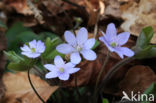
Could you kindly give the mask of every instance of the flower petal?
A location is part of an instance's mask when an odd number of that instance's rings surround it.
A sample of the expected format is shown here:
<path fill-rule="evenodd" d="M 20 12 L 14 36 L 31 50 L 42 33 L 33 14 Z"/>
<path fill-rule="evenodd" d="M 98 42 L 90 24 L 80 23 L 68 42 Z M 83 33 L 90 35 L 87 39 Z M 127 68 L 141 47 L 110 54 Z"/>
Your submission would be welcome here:
<path fill-rule="evenodd" d="M 54 71 L 54 70 L 50 72 L 45 75 L 45 78 L 50 79 L 50 78 L 54 78 L 58 77 L 58 75 L 57 71 Z"/>
<path fill-rule="evenodd" d="M 120 50 L 124 55 L 130 57 L 134 56 L 135 53 L 130 49 L 126 47 L 121 47 Z"/>
<path fill-rule="evenodd" d="M 70 55 L 70 59 L 73 64 L 79 64 L 81 60 L 80 54 L 77 52 L 75 52 Z"/>
<path fill-rule="evenodd" d="M 74 34 L 69 31 L 66 31 L 64 35 L 66 42 L 67 42 L 72 45 L 75 46 L 76 44 L 76 38 Z"/>
<path fill-rule="evenodd" d="M 118 40 L 119 41 L 117 41 L 119 45 L 124 45 L 128 40 L 130 36 L 130 33 L 128 32 L 125 32 L 121 33 L 117 36 Z"/>
<path fill-rule="evenodd" d="M 45 64 L 44 67 L 50 71 L 54 71 L 52 70 L 57 69 L 55 65 L 49 64 Z"/>
<path fill-rule="evenodd" d="M 71 53 L 74 49 L 71 45 L 67 44 L 63 43 L 65 44 L 61 44 L 56 47 L 56 50 L 61 53 L 63 54 L 67 54 Z"/>
<path fill-rule="evenodd" d="M 114 53 L 115 51 L 120 57 L 122 60 L 124 58 L 123 54 L 119 49 L 115 49 Z"/>
<path fill-rule="evenodd" d="M 75 64 L 74 64 L 70 62 L 69 62 L 65 64 L 65 68 L 71 68 L 75 67 Z"/>
<path fill-rule="evenodd" d="M 90 38 L 92 39 L 88 39 L 84 44 L 84 48 L 86 49 L 90 49 L 94 46 L 95 42 L 95 38 Z"/>
<path fill-rule="evenodd" d="M 77 33 L 76 40 L 77 38 L 77 42 L 80 46 L 81 45 L 86 41 L 87 41 L 88 37 L 88 32 L 86 28 L 82 27 Z"/>
<path fill-rule="evenodd" d="M 109 23 L 111 24 L 108 24 L 106 31 L 106 35 L 110 37 L 111 38 L 116 36 L 117 34 L 117 33 L 114 23 Z"/>
<path fill-rule="evenodd" d="M 69 74 L 65 73 L 63 73 L 58 76 L 60 80 L 68 80 L 69 78 Z"/>
<path fill-rule="evenodd" d="M 21 49 L 22 51 L 27 52 L 31 52 L 31 50 L 28 46 L 24 44 L 23 48 L 22 46 Z"/>
<path fill-rule="evenodd" d="M 69 74 L 72 74 L 77 72 L 81 69 L 79 68 L 68 68 L 66 69 Z"/>
<path fill-rule="evenodd" d="M 26 52 L 22 52 L 21 54 L 26 56 L 30 58 L 36 58 L 40 56 L 40 53 L 36 53 Z"/>
<path fill-rule="evenodd" d="M 40 39 L 37 43 L 36 52 L 38 52 L 43 53 L 45 50 L 45 45 L 44 44 Z"/>
<path fill-rule="evenodd" d="M 35 48 L 36 49 L 37 44 L 36 40 L 34 40 L 30 42 L 29 43 L 30 48 Z"/>
<path fill-rule="evenodd" d="M 117 47 L 115 50 L 116 54 L 117 52 L 119 56 L 123 59 L 123 55 L 130 57 L 134 56 L 134 52 L 130 49 L 126 47 Z"/>
<path fill-rule="evenodd" d="M 108 41 L 106 40 L 104 36 L 100 36 L 102 37 L 99 37 L 99 40 L 103 42 L 110 51 L 113 52 L 114 50 L 115 49 L 111 47 L 113 46 L 110 46 Z"/>
<path fill-rule="evenodd" d="M 84 58 L 88 60 L 95 60 L 96 58 L 97 57 L 95 52 L 91 50 L 82 50 L 81 52 Z"/>
<path fill-rule="evenodd" d="M 54 59 L 54 64 L 58 67 L 60 67 L 65 64 L 65 63 L 61 57 L 62 56 L 56 56 Z"/>

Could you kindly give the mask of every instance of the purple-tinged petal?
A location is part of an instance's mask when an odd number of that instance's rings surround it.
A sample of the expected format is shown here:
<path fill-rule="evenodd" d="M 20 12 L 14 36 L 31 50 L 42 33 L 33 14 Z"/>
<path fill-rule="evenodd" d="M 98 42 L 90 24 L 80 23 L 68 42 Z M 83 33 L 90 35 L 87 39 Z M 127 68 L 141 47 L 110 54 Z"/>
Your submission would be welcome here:
<path fill-rule="evenodd" d="M 22 46 L 21 49 L 22 51 L 27 52 L 31 52 L 31 50 L 28 46 L 24 44 L 23 48 Z"/>
<path fill-rule="evenodd" d="M 120 51 L 121 51 L 123 55 L 130 57 L 134 56 L 135 53 L 130 49 L 126 47 L 120 47 Z"/>
<path fill-rule="evenodd" d="M 82 27 L 77 33 L 76 40 L 77 38 L 77 42 L 80 46 L 81 45 L 87 41 L 88 37 L 88 32 L 86 28 Z"/>
<path fill-rule="evenodd" d="M 84 44 L 84 48 L 86 49 L 90 49 L 94 46 L 95 42 L 95 38 L 90 38 L 92 39 L 88 39 Z"/>
<path fill-rule="evenodd" d="M 111 38 L 116 36 L 117 34 L 117 32 L 114 24 L 113 23 L 109 23 L 111 24 L 108 24 L 106 31 L 106 35 L 110 37 Z"/>
<path fill-rule="evenodd" d="M 97 57 L 95 52 L 91 50 L 82 50 L 81 53 L 86 60 L 95 60 Z"/>
<path fill-rule="evenodd" d="M 30 42 L 29 43 L 30 48 L 36 48 L 37 44 L 36 40 L 34 40 Z"/>
<path fill-rule="evenodd" d="M 75 46 L 76 44 L 76 38 L 74 34 L 69 31 L 66 31 L 64 35 L 66 42 L 70 44 L 71 45 Z"/>
<path fill-rule="evenodd" d="M 63 43 L 65 44 L 61 44 L 56 47 L 56 50 L 61 53 L 63 54 L 67 54 L 71 53 L 74 49 L 71 45 L 67 44 Z"/>
<path fill-rule="evenodd" d="M 30 58 L 36 58 L 40 56 L 41 54 L 40 53 L 36 53 L 26 52 L 22 52 L 21 54 L 26 56 Z"/>
<path fill-rule="evenodd" d="M 65 73 L 63 73 L 58 76 L 60 80 L 64 80 L 64 81 L 69 79 L 69 74 Z"/>
<path fill-rule="evenodd" d="M 56 56 L 54 59 L 54 64 L 58 67 L 60 67 L 64 65 L 65 63 L 61 57 L 62 56 Z"/>
<path fill-rule="evenodd" d="M 54 78 L 58 77 L 58 75 L 57 71 L 54 70 L 50 72 L 45 75 L 45 78 L 50 79 L 50 78 Z"/>
<path fill-rule="evenodd" d="M 72 74 L 77 72 L 81 69 L 79 68 L 68 68 L 66 69 L 67 73 Z"/>
<path fill-rule="evenodd" d="M 128 32 L 122 32 L 124 33 L 120 33 L 117 37 L 117 40 L 119 41 L 117 41 L 119 45 L 124 45 L 128 40 L 130 36 L 130 33 Z"/>
<path fill-rule="evenodd" d="M 117 50 L 116 48 L 114 52 L 116 52 L 120 57 L 122 60 L 124 58 L 123 54 L 118 47 Z"/>
<path fill-rule="evenodd" d="M 70 62 L 69 62 L 64 65 L 66 69 L 67 68 L 74 68 L 75 66 L 76 65 Z"/>
<path fill-rule="evenodd" d="M 103 42 L 104 42 L 104 43 L 108 49 L 112 52 L 114 51 L 114 47 L 113 49 L 112 46 L 110 46 L 109 42 L 104 38 L 106 37 L 101 36 L 103 37 L 99 37 L 99 40 Z"/>
<path fill-rule="evenodd" d="M 40 39 L 37 43 L 36 51 L 42 53 L 45 51 L 45 45 L 44 44 Z"/>
<path fill-rule="evenodd" d="M 49 64 L 45 64 L 44 66 L 47 70 L 52 71 L 55 69 L 56 70 L 57 69 L 55 65 Z"/>
<path fill-rule="evenodd" d="M 80 54 L 77 52 L 75 52 L 70 55 L 70 59 L 73 64 L 79 64 L 81 60 Z"/>

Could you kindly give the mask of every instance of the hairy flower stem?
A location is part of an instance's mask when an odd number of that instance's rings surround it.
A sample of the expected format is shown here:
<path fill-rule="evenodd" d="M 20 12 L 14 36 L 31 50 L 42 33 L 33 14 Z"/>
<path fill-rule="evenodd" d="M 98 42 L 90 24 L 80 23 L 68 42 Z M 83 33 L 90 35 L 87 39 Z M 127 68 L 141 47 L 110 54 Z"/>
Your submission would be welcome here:
<path fill-rule="evenodd" d="M 42 102 L 42 103 L 46 103 L 39 94 L 33 85 L 33 84 L 30 77 L 30 68 L 28 71 L 28 79 L 31 86 L 33 90 L 37 96 Z"/>
<path fill-rule="evenodd" d="M 106 58 L 103 65 L 102 64 L 102 68 L 97 78 L 95 87 L 94 91 L 94 95 L 93 96 L 94 102 L 96 102 L 96 98 L 98 87 L 98 86 L 101 76 L 105 69 L 105 67 L 109 60 L 110 56 L 110 51 L 108 51 Z"/>
<path fill-rule="evenodd" d="M 102 89 L 103 87 L 104 89 L 110 80 L 114 75 L 121 67 L 134 60 L 135 58 L 136 57 L 131 57 L 129 58 L 124 59 L 111 68 L 110 70 L 103 79 L 101 85 L 99 87 L 98 91 Z"/>
<path fill-rule="evenodd" d="M 78 89 L 77 82 L 77 72 L 75 75 L 75 79 L 74 77 L 75 81 L 75 89 L 79 99 L 81 97 L 81 95 Z"/>

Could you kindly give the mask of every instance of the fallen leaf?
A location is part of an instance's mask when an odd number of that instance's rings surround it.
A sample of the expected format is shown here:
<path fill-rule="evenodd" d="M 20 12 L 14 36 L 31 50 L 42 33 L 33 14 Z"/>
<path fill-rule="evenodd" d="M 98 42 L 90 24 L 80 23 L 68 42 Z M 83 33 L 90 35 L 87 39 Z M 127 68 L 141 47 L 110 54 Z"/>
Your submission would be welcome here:
<path fill-rule="evenodd" d="M 156 81 L 156 76 L 155 74 L 150 67 L 141 65 L 137 65 L 133 67 L 129 69 L 129 70 L 126 74 L 123 80 L 120 82 L 119 87 L 121 91 L 119 92 L 122 93 L 122 91 L 126 91 L 126 93 L 130 94 L 132 90 L 133 91 L 135 92 L 133 93 L 137 93 L 139 92 L 143 93 L 152 83 Z"/>
<path fill-rule="evenodd" d="M 125 20 L 121 26 L 121 28 L 125 31 L 127 31 L 134 35 L 138 36 L 140 33 L 141 29 L 147 26 L 152 26 L 154 29 L 155 33 L 153 38 L 151 42 L 152 43 L 156 43 L 156 11 L 155 13 L 156 9 L 156 0 L 140 0 L 140 2 L 139 3 L 135 2 L 129 2 L 129 4 L 124 5 L 121 7 L 122 11 L 122 13 L 121 17 Z M 124 8 L 126 9 L 123 9 Z"/>
<path fill-rule="evenodd" d="M 26 15 L 33 15 L 33 14 L 32 10 L 28 7 L 26 0 L 4 0 L 5 4 L 5 6 L 6 4 L 8 9 L 13 8 L 19 13 Z"/>
<path fill-rule="evenodd" d="M 3 79 L 3 81 L 6 87 L 6 92 L 5 96 L 3 100 L 3 103 L 42 103 L 38 98 L 32 89 L 30 85 L 27 77 L 27 73 L 25 72 L 21 72 L 16 74 L 8 73 L 4 74 Z M 31 79 L 34 85 L 34 86 L 40 95 L 44 100 L 45 101 L 47 101 L 50 95 L 58 89 L 58 86 L 52 86 L 54 87 L 49 86 L 46 82 L 42 80 L 38 77 L 32 74 L 31 75 L 30 74 L 31 78 Z"/>

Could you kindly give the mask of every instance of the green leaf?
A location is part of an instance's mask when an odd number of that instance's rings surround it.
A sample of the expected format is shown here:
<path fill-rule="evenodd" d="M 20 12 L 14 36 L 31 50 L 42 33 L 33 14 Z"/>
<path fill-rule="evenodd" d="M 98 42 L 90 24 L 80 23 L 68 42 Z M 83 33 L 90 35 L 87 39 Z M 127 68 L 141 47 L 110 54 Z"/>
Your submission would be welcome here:
<path fill-rule="evenodd" d="M 10 64 L 9 62 L 8 69 L 15 71 L 25 71 L 29 69 L 30 69 L 30 67 L 21 63 L 22 62 L 18 63 L 15 63 L 11 62 Z"/>
<path fill-rule="evenodd" d="M 156 45 L 151 45 L 150 42 L 153 36 L 154 32 L 152 27 L 151 26 L 144 28 L 141 32 L 141 33 L 138 38 L 137 41 L 134 51 L 135 51 L 135 55 L 136 59 L 140 59 L 149 58 L 156 57 Z"/>
<path fill-rule="evenodd" d="M 42 54 L 42 58 L 46 60 L 51 60 L 57 55 L 62 55 L 56 51 L 56 46 L 61 43 L 62 43 L 61 39 L 57 37 L 53 39 L 52 40 L 48 37 L 45 42 L 45 44 L 46 48 L 44 53 Z"/>
<path fill-rule="evenodd" d="M 153 96 L 156 97 L 156 82 L 152 83 L 144 92 L 144 94 L 150 95 L 151 94 L 155 95 Z M 142 101 L 144 102 L 140 102 L 143 103 L 151 103 L 147 101 Z"/>
<path fill-rule="evenodd" d="M 139 47 L 143 48 L 147 46 L 150 42 L 153 36 L 154 32 L 152 27 L 150 26 L 149 26 L 145 28 L 144 27 L 140 34 L 137 40 L 136 46 Z"/>
<path fill-rule="evenodd" d="M 102 99 L 102 103 L 109 103 L 108 99 L 104 98 Z"/>
<path fill-rule="evenodd" d="M 19 61 L 24 61 L 24 59 L 18 55 L 13 51 L 9 51 L 9 52 L 4 51 L 5 56 L 11 61 L 17 63 L 21 62 Z"/>
<path fill-rule="evenodd" d="M 97 40 L 96 39 L 94 46 L 91 48 L 94 49 L 100 45 L 100 42 Z"/>
<path fill-rule="evenodd" d="M 36 60 L 34 59 L 32 59 L 25 57 L 23 61 L 17 62 L 10 62 L 8 66 L 8 69 L 15 71 L 26 71 L 31 68 L 33 67 L 33 66 L 36 62 Z"/>
<path fill-rule="evenodd" d="M 32 59 L 25 57 L 24 58 L 18 55 L 13 51 L 9 51 L 9 52 L 4 51 L 4 53 L 9 60 L 11 61 L 8 66 L 8 69 L 15 71 L 22 71 L 30 69 L 35 63 L 37 61 L 34 59 Z"/>
<path fill-rule="evenodd" d="M 17 40 L 22 43 L 28 42 L 34 40 L 32 39 L 37 39 L 38 37 L 34 32 L 30 31 L 25 31 L 23 32 L 18 35 L 16 40 Z"/>
<path fill-rule="evenodd" d="M 20 46 L 18 45 L 19 41 L 17 39 L 18 35 L 23 32 L 26 31 L 32 31 L 30 29 L 23 26 L 23 23 L 19 22 L 18 22 L 14 24 L 6 31 L 6 35 L 8 42 L 8 50 L 12 50 L 17 51 L 17 48 Z"/>
<path fill-rule="evenodd" d="M 37 38 L 42 40 L 46 39 L 48 37 L 52 39 L 57 38 L 55 37 L 59 37 L 55 34 L 50 32 L 42 32 L 40 33 L 39 34 L 39 38 Z"/>
<path fill-rule="evenodd" d="M 45 57 L 46 60 L 49 61 L 53 60 L 55 57 L 56 56 L 58 55 L 64 58 L 65 56 L 66 55 L 59 53 L 56 49 L 54 50 Z"/>

